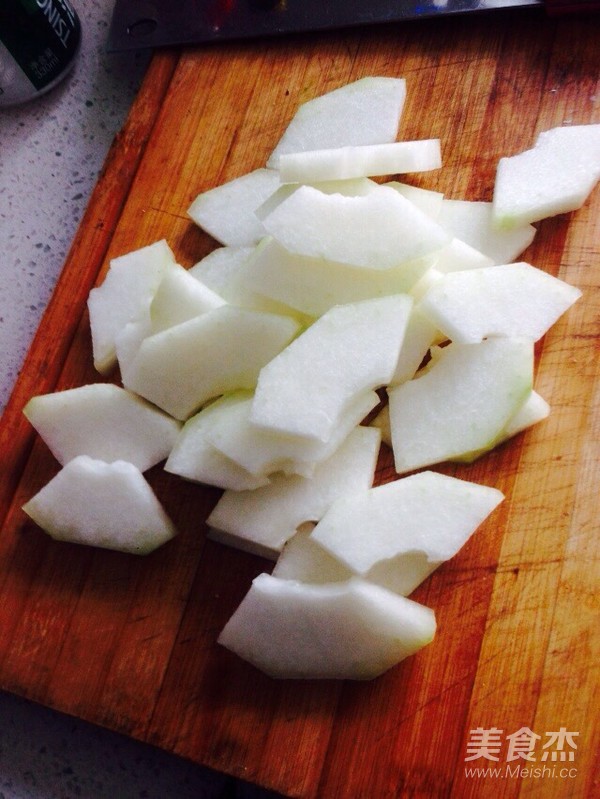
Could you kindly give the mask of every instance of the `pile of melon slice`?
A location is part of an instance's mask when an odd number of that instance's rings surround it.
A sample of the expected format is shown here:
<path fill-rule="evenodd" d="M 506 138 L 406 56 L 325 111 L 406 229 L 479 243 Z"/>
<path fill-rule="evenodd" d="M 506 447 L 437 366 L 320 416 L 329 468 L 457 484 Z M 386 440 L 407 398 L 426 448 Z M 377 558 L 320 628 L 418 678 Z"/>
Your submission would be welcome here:
<path fill-rule="evenodd" d="M 407 597 L 435 568 L 455 554 L 503 499 L 499 490 L 436 473 L 428 468 L 444 461 L 470 461 L 549 414 L 549 405 L 533 390 L 533 346 L 582 292 L 518 258 L 536 234 L 533 221 L 580 207 L 600 176 L 600 125 L 552 129 L 540 135 L 532 150 L 500 160 L 492 203 L 458 200 L 387 177 L 426 172 L 442 167 L 440 140 L 396 141 L 406 93 L 403 79 L 370 76 L 302 104 L 264 167 L 198 195 L 188 215 L 222 245 L 189 270 L 182 268 L 164 239 L 112 260 L 104 282 L 89 294 L 94 366 L 105 376 L 118 364 L 123 387 L 99 383 L 32 398 L 24 412 L 64 468 L 23 509 L 54 538 L 139 553 L 149 553 L 176 533 L 143 473 L 163 460 L 168 472 L 225 490 L 207 521 L 212 538 L 277 561 L 272 574 L 258 576 L 218 641 L 259 668 L 276 677 L 371 679 L 431 641 L 435 631 L 435 614 Z M 399 480 L 373 487 L 381 439 L 392 447 Z"/>

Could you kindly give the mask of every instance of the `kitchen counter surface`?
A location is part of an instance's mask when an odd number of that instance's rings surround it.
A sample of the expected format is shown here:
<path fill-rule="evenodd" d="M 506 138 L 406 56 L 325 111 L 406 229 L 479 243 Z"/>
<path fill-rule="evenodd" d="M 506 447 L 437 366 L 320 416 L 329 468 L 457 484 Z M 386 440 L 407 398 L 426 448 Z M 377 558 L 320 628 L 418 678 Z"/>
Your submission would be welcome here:
<path fill-rule="evenodd" d="M 83 39 L 81 52 L 71 75 L 51 92 L 30 103 L 0 110 L 0 375 L 0 412 L 4 409 L 32 339 L 54 287 L 113 138 L 123 123 L 147 65 L 149 53 L 107 54 L 104 49 L 113 0 L 79 0 L 75 4 L 82 22 Z M 171 799 L 254 796 L 253 789 L 152 748 L 60 714 L 12 695 L 0 693 L 0 799 L 115 799 Z"/>
<path fill-rule="evenodd" d="M 4 408 L 58 276 L 113 138 L 123 123 L 148 62 L 149 53 L 107 54 L 105 47 L 113 0 L 73 0 L 82 22 L 82 45 L 79 57 L 71 74 L 51 92 L 29 103 L 0 110 L 0 250 L 2 257 L 0 268 L 0 411 Z"/>

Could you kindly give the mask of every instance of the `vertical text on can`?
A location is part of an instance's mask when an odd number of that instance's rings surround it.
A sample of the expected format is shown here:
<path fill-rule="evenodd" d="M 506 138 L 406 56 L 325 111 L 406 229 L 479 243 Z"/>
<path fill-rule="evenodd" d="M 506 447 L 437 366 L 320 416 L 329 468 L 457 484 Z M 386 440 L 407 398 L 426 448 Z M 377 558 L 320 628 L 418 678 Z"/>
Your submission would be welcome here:
<path fill-rule="evenodd" d="M 28 101 L 48 91 L 66 75 L 74 63 L 80 47 L 81 29 L 79 18 L 68 0 L 0 0 L 0 107 Z"/>

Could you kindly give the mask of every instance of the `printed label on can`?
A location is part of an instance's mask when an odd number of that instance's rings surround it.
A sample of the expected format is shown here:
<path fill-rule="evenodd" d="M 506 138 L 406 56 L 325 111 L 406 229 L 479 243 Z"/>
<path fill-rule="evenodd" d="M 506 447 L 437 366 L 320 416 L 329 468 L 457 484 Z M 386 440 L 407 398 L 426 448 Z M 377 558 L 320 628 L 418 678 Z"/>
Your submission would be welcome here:
<path fill-rule="evenodd" d="M 81 34 L 79 19 L 68 0 L 0 0 L 0 103 L 14 101 L 35 95 L 56 82 L 70 66 L 78 50 Z M 28 95 L 24 92 L 28 85 Z"/>

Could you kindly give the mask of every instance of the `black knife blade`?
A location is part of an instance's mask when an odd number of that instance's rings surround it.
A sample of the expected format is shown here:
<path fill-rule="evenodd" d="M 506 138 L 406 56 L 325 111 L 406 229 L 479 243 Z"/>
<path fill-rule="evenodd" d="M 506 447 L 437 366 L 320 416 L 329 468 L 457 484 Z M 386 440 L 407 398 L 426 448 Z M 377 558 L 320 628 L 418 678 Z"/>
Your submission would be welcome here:
<path fill-rule="evenodd" d="M 114 10 L 108 38 L 108 51 L 116 51 L 203 43 L 360 26 L 431 17 L 441 15 L 491 11 L 526 6 L 544 6 L 543 0 L 350 0 L 330 2 L 326 0 L 177 0 L 117 0 Z"/>

